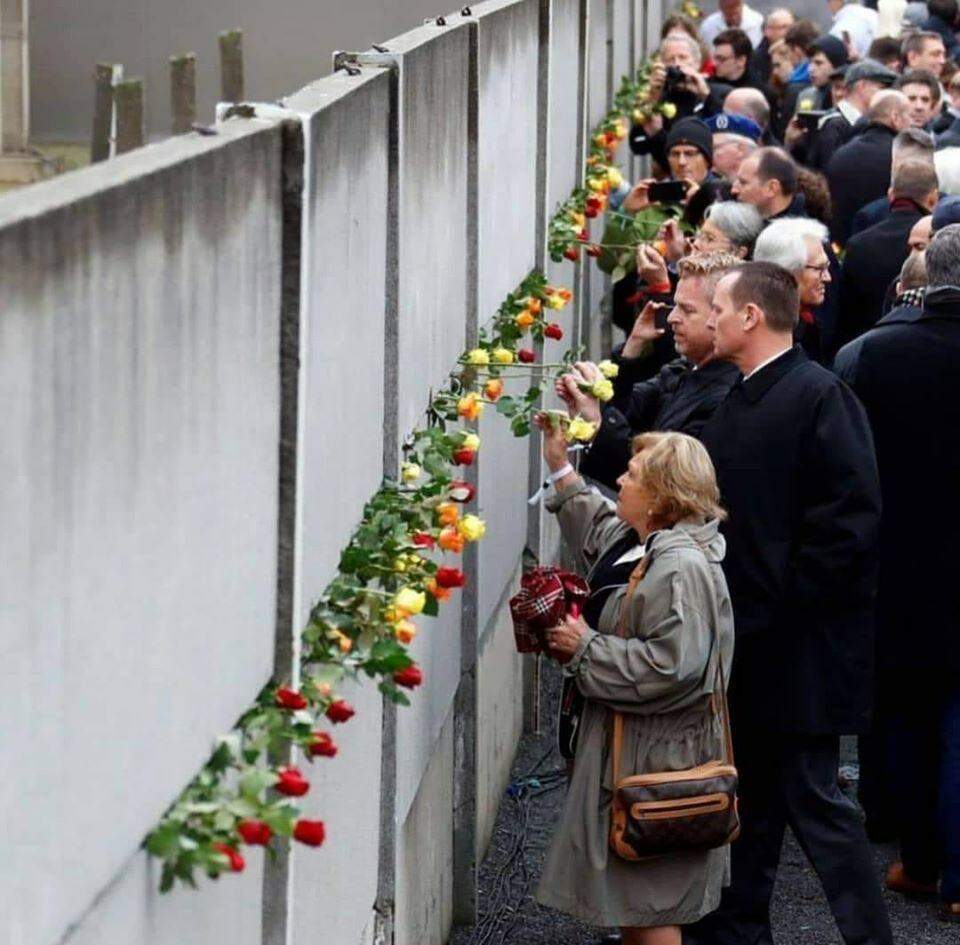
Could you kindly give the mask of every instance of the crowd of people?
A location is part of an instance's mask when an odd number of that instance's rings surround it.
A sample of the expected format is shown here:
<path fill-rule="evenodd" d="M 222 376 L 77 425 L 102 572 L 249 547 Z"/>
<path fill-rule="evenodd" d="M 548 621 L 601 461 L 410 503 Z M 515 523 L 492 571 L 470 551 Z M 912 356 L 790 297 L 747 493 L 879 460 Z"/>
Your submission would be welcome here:
<path fill-rule="evenodd" d="M 882 889 L 937 900 L 941 920 L 960 921 L 960 602 L 951 525 L 936 509 L 960 496 L 960 86 L 957 0 L 880 0 L 879 9 L 827 0 L 833 20 L 827 33 L 783 8 L 761 15 L 738 0 L 720 0 L 720 9 L 698 25 L 678 14 L 666 20 L 647 94 L 676 108 L 641 112 L 629 138 L 633 153 L 650 157 L 651 175 L 611 194 L 610 214 L 645 212 L 662 179 L 683 182 L 679 216 L 664 223 L 656 241 L 637 247 L 636 270 L 614 285 L 612 319 L 626 337 L 608 356 L 617 369 L 612 400 L 596 399 L 602 366 L 580 361 L 556 383 L 569 412 L 597 430 L 574 471 L 561 429 L 542 416 L 544 454 L 556 493 L 548 500 L 592 587 L 587 606 L 548 633 L 548 648 L 585 699 L 566 805 L 538 891 L 539 900 L 601 926 L 618 926 L 627 945 L 771 943 L 770 902 L 788 824 L 816 873 L 847 945 L 892 945 Z M 610 817 L 682 824 L 708 806 L 618 807 L 613 770 L 664 779 L 722 756 L 715 664 L 726 667 L 739 796 L 740 834 L 731 844 L 692 849 L 678 826 L 675 850 L 630 859 L 608 838 Z M 838 783 L 839 738 L 859 736 L 859 807 Z M 879 876 L 870 842 L 898 842 L 900 856 Z M 611 740 L 611 717 L 625 716 L 624 739 Z"/>

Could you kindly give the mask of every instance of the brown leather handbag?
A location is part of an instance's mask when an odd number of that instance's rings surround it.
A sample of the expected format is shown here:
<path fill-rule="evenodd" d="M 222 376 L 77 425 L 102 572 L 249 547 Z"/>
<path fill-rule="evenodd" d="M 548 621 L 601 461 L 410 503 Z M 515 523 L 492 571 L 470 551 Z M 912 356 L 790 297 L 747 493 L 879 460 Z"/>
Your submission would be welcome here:
<path fill-rule="evenodd" d="M 612 773 L 613 795 L 609 843 L 612 851 L 625 860 L 636 861 L 669 854 L 718 848 L 734 841 L 740 830 L 737 800 L 738 773 L 735 766 L 718 630 L 715 626 L 711 648 L 715 669 L 711 712 L 721 715 L 724 732 L 723 757 L 686 770 L 629 775 L 621 780 L 619 770 L 623 736 L 623 715 L 612 710 Z M 628 603 L 646 568 L 646 558 L 631 576 L 621 613 L 618 635 L 625 638 Z"/>

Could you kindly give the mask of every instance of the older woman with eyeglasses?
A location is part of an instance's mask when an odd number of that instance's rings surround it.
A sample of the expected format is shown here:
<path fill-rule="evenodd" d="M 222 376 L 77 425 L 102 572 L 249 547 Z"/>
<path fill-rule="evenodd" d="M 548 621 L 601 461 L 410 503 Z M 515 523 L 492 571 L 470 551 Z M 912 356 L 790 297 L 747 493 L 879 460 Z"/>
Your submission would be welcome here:
<path fill-rule="evenodd" d="M 756 241 L 753 260 L 775 263 L 790 271 L 798 282 L 800 296 L 800 316 L 795 333 L 795 339 L 813 360 L 820 360 L 823 354 L 821 333 L 815 312 L 824 302 L 827 286 L 831 281 L 829 260 L 824 247 L 828 239 L 828 230 L 822 223 L 808 218 L 786 218 L 770 223 Z"/>

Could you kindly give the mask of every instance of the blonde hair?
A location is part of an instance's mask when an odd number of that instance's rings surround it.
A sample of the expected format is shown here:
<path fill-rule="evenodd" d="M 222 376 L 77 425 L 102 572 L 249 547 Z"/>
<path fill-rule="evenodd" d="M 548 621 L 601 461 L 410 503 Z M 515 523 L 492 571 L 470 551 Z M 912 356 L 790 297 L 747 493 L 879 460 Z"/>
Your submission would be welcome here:
<path fill-rule="evenodd" d="M 723 520 L 727 516 L 720 504 L 720 497 L 714 468 L 708 452 L 699 441 L 685 434 L 674 432 L 652 432 L 636 436 L 632 442 L 633 454 L 640 457 L 637 470 L 645 486 L 653 495 L 658 505 L 657 517 L 671 525 L 688 518 Z"/>

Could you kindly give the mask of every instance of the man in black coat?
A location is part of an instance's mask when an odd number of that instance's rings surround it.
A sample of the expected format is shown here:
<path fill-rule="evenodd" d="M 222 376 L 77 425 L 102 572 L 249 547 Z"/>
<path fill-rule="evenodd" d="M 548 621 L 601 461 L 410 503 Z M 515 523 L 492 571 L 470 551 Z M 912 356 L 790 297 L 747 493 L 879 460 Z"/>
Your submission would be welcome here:
<path fill-rule="evenodd" d="M 830 372 L 812 362 L 791 342 L 799 306 L 797 283 L 788 271 L 772 263 L 745 263 L 721 279 L 714 294 L 711 319 L 717 356 L 735 364 L 744 375 L 703 430 L 702 439 L 714 460 L 723 503 L 728 508 L 726 572 L 733 604 L 737 636 L 730 699 L 740 788 L 742 832 L 732 848 L 732 885 L 724 891 L 719 909 L 685 931 L 687 941 L 712 945 L 772 943 L 769 909 L 785 829 L 788 823 L 816 870 L 844 941 L 861 945 L 891 945 L 892 938 L 873 859 L 858 810 L 836 785 L 840 734 L 863 731 L 868 724 L 872 686 L 880 495 L 872 440 L 864 410 L 850 390 Z"/>
<path fill-rule="evenodd" d="M 831 238 L 843 245 L 847 242 L 854 216 L 859 209 L 884 194 L 890 185 L 891 154 L 894 136 L 909 125 L 909 102 L 902 92 L 886 90 L 876 94 L 866 115 L 867 126 L 863 132 L 856 135 L 836 152 L 828 163 L 826 173 L 830 188 L 833 207 Z"/>
<path fill-rule="evenodd" d="M 888 887 L 936 894 L 938 877 L 944 918 L 960 919 L 960 586 L 956 574 L 956 542 L 949 516 L 934 514 L 933 508 L 952 510 L 960 499 L 960 375 L 960 229 L 956 223 L 938 231 L 924 253 L 928 283 L 919 319 L 875 328 L 864 336 L 847 377 L 864 405 L 873 430 L 882 484 L 883 509 L 878 610 L 878 681 L 881 698 L 887 698 L 895 709 L 897 793 L 902 862 L 890 868 Z"/>
<path fill-rule="evenodd" d="M 567 374 L 557 382 L 556 391 L 573 413 L 598 424 L 597 431 L 579 470 L 612 490 L 630 460 L 632 438 L 640 432 L 674 430 L 698 437 L 705 423 L 726 396 L 739 374 L 733 365 L 713 358 L 713 336 L 706 327 L 713 288 L 720 277 L 741 261 L 731 254 L 696 254 L 681 259 L 678 268 L 680 277 L 668 321 L 679 358 L 664 366 L 654 377 L 634 382 L 632 367 L 665 332 L 656 325 L 657 304 L 648 304 L 640 314 L 619 356 L 614 358 L 620 372 L 614 383 L 615 398 L 601 408 L 596 399 L 579 389 L 577 376 Z M 591 382 L 599 376 L 594 365 L 580 363 L 576 367 L 583 380 Z"/>
<path fill-rule="evenodd" d="M 891 212 L 886 219 L 854 236 L 848 242 L 840 279 L 837 336 L 841 345 L 863 333 L 875 324 L 883 313 L 884 296 L 888 286 L 897 276 L 909 252 L 908 237 L 916 222 L 931 212 L 938 199 L 937 178 L 934 167 L 926 161 L 906 161 L 897 167 L 890 190 Z"/>

